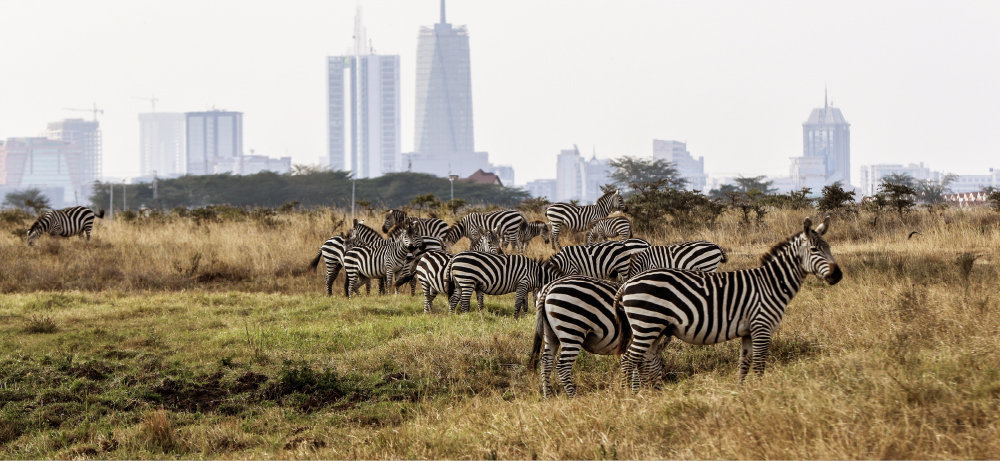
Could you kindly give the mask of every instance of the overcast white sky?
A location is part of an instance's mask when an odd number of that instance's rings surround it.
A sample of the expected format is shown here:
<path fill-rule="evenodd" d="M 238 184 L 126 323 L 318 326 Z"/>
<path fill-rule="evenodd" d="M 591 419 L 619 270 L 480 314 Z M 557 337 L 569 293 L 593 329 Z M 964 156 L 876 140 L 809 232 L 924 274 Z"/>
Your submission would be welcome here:
<path fill-rule="evenodd" d="M 493 163 L 514 165 L 518 183 L 554 176 L 556 153 L 575 144 L 588 156 L 595 145 L 599 157 L 651 155 L 653 139 L 682 139 L 695 156 L 704 156 L 707 173 L 788 175 L 789 157 L 802 155 L 802 123 L 814 107 L 822 107 L 824 86 L 852 126 L 852 177 L 856 183 L 860 164 L 924 162 L 934 169 L 972 175 L 1000 165 L 1000 2 L 707 2 L 536 0 L 448 0 L 448 21 L 470 28 L 476 148 L 489 152 Z M 199 111 L 213 107 L 244 112 L 245 150 L 272 156 L 291 155 L 294 163 L 316 163 L 325 152 L 325 56 L 340 54 L 350 46 L 355 5 L 362 5 L 368 36 L 379 54 L 401 54 L 403 152 L 413 149 L 415 39 L 419 26 L 437 23 L 439 0 L 381 0 L 253 2 L 239 1 L 0 1 L 0 138 L 38 135 L 49 121 L 90 114 L 62 111 L 64 107 L 88 107 L 95 101 L 102 110 L 105 176 L 130 176 L 138 173 L 139 112 L 149 111 L 149 103 L 134 97 L 159 97 L 157 111 Z"/>

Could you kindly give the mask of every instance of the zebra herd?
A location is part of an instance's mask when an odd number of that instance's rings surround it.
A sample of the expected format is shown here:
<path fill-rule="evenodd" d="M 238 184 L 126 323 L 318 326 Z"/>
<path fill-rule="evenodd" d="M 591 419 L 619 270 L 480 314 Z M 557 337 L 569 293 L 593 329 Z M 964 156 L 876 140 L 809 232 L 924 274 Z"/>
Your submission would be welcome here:
<path fill-rule="evenodd" d="M 410 283 L 412 296 L 418 280 L 424 295 L 424 313 L 431 313 L 435 296 L 445 293 L 451 314 L 459 307 L 468 313 L 473 292 L 482 311 L 484 296 L 515 293 L 514 318 L 527 310 L 527 294 L 533 293 L 537 324 L 528 367 L 540 366 L 543 396 L 553 396 L 550 374 L 554 366 L 567 396 L 576 396 L 571 370 L 581 349 L 597 355 L 620 355 L 622 385 L 637 390 L 642 385 L 660 388 L 664 366 L 662 352 L 672 337 L 701 346 L 742 338 L 738 377 L 742 383 L 751 368 L 762 375 L 772 336 L 779 325 L 787 306 L 809 273 L 833 285 L 843 276 L 823 236 L 830 228 L 830 217 L 814 229 L 810 219 L 804 220 L 803 229 L 777 244 L 761 257 L 759 268 L 717 273 L 717 268 L 728 259 L 721 246 L 701 240 L 657 247 L 633 235 L 629 219 L 611 213 L 628 211 L 618 191 L 610 191 L 588 207 L 556 202 L 545 211 L 548 222 L 526 220 L 518 211 L 504 210 L 488 213 L 471 213 L 450 226 L 437 218 L 410 218 L 401 210 L 389 210 L 383 224 L 384 237 L 358 220 L 346 234 L 325 242 L 312 262 L 314 269 L 322 259 L 326 264 L 326 294 L 332 294 L 332 283 L 342 268 L 346 269 L 345 294 L 352 298 L 361 282 L 377 279 L 380 293 Z M 534 260 L 523 255 L 527 243 L 538 235 L 557 252 L 547 260 Z M 561 247 L 558 237 L 564 231 L 587 232 L 587 244 Z M 470 239 L 470 249 L 453 255 L 448 250 L 462 238 Z M 507 247 L 518 254 L 504 254 Z"/>

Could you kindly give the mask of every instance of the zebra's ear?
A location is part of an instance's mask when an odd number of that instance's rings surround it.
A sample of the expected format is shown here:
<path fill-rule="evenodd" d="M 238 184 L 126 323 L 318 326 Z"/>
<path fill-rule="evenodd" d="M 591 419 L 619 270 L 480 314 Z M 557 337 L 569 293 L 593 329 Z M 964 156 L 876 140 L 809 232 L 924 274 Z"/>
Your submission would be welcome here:
<path fill-rule="evenodd" d="M 831 220 L 831 216 L 827 215 L 824 220 L 822 224 L 816 228 L 816 232 L 820 235 L 824 235 L 828 231 Z"/>
<path fill-rule="evenodd" d="M 812 227 L 812 222 L 811 218 L 807 217 L 804 221 L 804 231 L 807 235 L 808 234 Z"/>

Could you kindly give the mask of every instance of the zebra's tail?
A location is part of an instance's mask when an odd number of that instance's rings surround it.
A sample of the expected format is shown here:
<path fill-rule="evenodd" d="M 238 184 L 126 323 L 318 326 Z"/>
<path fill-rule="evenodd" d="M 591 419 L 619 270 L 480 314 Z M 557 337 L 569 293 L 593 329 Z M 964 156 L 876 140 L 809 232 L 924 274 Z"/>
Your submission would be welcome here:
<path fill-rule="evenodd" d="M 322 257 L 322 249 L 320 249 L 315 257 L 311 262 L 309 268 L 313 270 L 316 270 Z"/>
<path fill-rule="evenodd" d="M 99 218 L 103 219 L 104 218 L 105 210 L 101 209 L 99 209 L 95 214 L 96 217 Z"/>
<path fill-rule="evenodd" d="M 616 328 L 620 333 L 620 337 L 617 352 L 617 356 L 622 356 L 628 351 L 632 338 L 632 330 L 626 314 L 621 304 L 621 297 L 622 299 L 624 285 L 621 286 L 616 294 L 614 303 Z"/>
<path fill-rule="evenodd" d="M 536 301 L 536 328 L 531 353 L 526 368 L 529 370 L 538 370 L 538 366 L 541 348 L 543 343 L 543 338 L 547 331 L 551 328 L 548 323 L 548 319 L 543 309 L 544 303 L 545 292 L 539 292 Z"/>
<path fill-rule="evenodd" d="M 445 282 L 445 290 L 448 300 L 451 300 L 453 296 L 456 289 L 456 285 L 452 277 L 452 263 L 455 258 L 452 258 L 445 267 L 444 274 Z"/>
<path fill-rule="evenodd" d="M 721 264 L 722 263 L 727 263 L 728 261 L 728 256 L 725 250 L 721 247 L 719 247 L 720 251 L 722 254 Z"/>

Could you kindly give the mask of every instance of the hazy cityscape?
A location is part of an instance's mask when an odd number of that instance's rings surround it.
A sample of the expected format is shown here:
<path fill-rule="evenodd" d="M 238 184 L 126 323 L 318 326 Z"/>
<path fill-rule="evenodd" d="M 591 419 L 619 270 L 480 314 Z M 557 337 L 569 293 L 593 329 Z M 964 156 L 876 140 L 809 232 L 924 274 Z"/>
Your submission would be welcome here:
<path fill-rule="evenodd" d="M 149 103 L 149 111 L 137 111 L 134 120 L 139 143 L 128 156 L 138 160 L 138 172 L 123 176 L 105 174 L 106 164 L 117 164 L 122 158 L 108 159 L 104 145 L 123 133 L 102 131 L 103 103 L 97 100 L 91 107 L 63 107 L 63 119 L 37 120 L 37 132 L 3 133 L 0 142 L 0 193 L 38 187 L 57 206 L 89 203 L 93 181 L 140 183 L 186 175 L 289 173 L 294 163 L 350 172 L 356 179 L 375 178 L 394 172 L 426 173 L 442 177 L 470 178 L 524 189 L 533 196 L 558 201 L 594 202 L 613 171 L 607 161 L 624 155 L 665 160 L 674 164 L 689 190 L 709 191 L 734 182 L 737 177 L 757 175 L 760 170 L 728 172 L 727 162 L 698 153 L 710 139 L 668 139 L 680 133 L 666 125 L 655 138 L 642 140 L 652 150 L 609 151 L 585 139 L 563 138 L 560 149 L 534 153 L 527 159 L 493 154 L 476 146 L 473 94 L 475 63 L 494 59 L 477 52 L 469 26 L 450 23 L 446 1 L 440 0 L 436 10 L 438 21 L 430 25 L 411 25 L 416 33 L 414 75 L 401 72 L 406 56 L 384 53 L 377 48 L 379 37 L 367 32 L 362 2 L 355 5 L 352 30 L 336 30 L 336 41 L 347 46 L 342 54 L 314 57 L 325 62 L 326 93 L 313 95 L 326 103 L 326 152 L 259 155 L 244 142 L 244 117 L 256 116 L 230 108 L 173 112 L 157 112 L 158 97 L 121 96 Z M 947 181 L 953 193 L 971 192 L 1000 184 L 999 156 L 986 156 L 994 163 L 980 162 L 973 174 L 955 175 L 947 156 L 908 156 L 904 163 L 880 163 L 852 152 L 850 108 L 835 107 L 822 86 L 816 85 L 814 107 L 802 107 L 802 151 L 768 154 L 768 162 L 787 157 L 787 172 L 762 175 L 778 193 L 809 188 L 814 194 L 836 182 L 853 187 L 860 197 L 874 194 L 881 178 L 893 174 L 907 174 L 918 180 Z M 412 152 L 403 150 L 405 126 L 412 126 Z M 797 127 L 784 126 L 785 138 L 796 137 Z M 404 100 L 412 101 L 413 114 L 404 114 Z M 411 81 L 415 93 L 404 93 Z M 853 127 L 869 132 L 877 127 Z M 554 169 L 554 177 L 539 174 Z M 479 127 L 497 131 L 497 126 Z"/>

